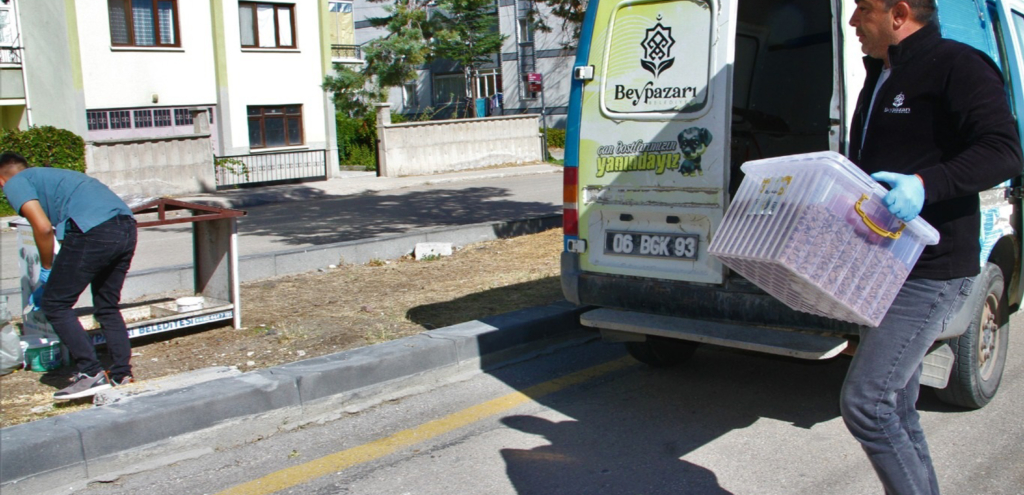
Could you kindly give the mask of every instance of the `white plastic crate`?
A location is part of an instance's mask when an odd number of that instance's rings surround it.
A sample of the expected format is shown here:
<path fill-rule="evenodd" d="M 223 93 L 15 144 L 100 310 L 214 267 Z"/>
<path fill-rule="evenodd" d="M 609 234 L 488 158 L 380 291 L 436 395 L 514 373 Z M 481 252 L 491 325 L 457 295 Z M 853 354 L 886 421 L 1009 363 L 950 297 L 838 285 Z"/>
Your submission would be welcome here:
<path fill-rule="evenodd" d="M 741 166 L 745 176 L 708 250 L 726 265 L 793 309 L 831 318 L 874 327 L 878 326 L 925 246 L 939 242 L 939 233 L 920 217 L 906 224 L 889 213 L 882 200 L 887 190 L 839 153 L 821 152 L 752 161 Z"/>

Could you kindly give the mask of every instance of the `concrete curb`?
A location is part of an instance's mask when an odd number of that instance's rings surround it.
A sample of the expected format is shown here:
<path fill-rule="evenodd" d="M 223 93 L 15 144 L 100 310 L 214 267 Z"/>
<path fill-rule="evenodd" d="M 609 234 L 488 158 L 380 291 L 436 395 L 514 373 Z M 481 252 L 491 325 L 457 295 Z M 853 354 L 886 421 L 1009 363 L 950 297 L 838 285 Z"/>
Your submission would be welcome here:
<path fill-rule="evenodd" d="M 397 391 L 442 385 L 456 375 L 490 369 L 565 339 L 583 338 L 586 334 L 579 325 L 579 315 L 584 309 L 563 301 L 552 305 L 525 309 L 476 321 L 459 324 L 392 341 L 176 389 L 135 397 L 79 412 L 0 429 L 0 485 L 5 493 L 36 493 L 116 475 L 130 463 L 145 460 L 151 464 L 155 458 L 176 459 L 248 441 L 294 427 L 335 417 L 360 400 Z"/>

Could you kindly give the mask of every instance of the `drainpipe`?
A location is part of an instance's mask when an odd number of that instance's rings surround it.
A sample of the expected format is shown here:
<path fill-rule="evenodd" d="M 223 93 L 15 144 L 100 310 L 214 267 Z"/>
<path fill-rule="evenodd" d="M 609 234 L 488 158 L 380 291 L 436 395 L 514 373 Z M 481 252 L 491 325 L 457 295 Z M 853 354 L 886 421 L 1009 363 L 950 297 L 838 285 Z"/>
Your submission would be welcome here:
<path fill-rule="evenodd" d="M 16 28 L 18 32 L 18 40 L 22 46 L 20 48 L 22 52 L 21 60 L 21 64 L 26 114 L 28 127 L 32 127 L 33 123 L 29 94 L 28 74 L 24 44 L 24 38 L 21 26 L 21 22 L 20 9 L 18 5 L 18 0 L 12 0 L 12 4 L 14 9 Z"/>

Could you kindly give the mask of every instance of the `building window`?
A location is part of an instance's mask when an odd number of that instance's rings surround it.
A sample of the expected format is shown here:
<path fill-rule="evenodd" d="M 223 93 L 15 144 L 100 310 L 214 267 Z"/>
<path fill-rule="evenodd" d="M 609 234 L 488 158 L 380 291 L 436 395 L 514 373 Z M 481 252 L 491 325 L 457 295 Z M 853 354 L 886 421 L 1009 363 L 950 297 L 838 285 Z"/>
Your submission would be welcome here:
<path fill-rule="evenodd" d="M 250 148 L 265 148 L 291 146 L 298 146 L 304 144 L 302 125 L 302 105 L 289 105 L 287 106 L 251 106 L 247 107 Z"/>
<path fill-rule="evenodd" d="M 134 122 L 134 128 L 144 128 L 153 127 L 152 110 L 136 110 L 133 112 Z"/>
<path fill-rule="evenodd" d="M 435 75 L 433 79 L 433 98 L 434 104 L 445 104 L 459 101 L 466 95 L 466 90 L 465 76 L 460 73 L 456 74 Z"/>
<path fill-rule="evenodd" d="M 126 129 L 131 128 L 131 118 L 130 111 L 125 110 L 121 111 L 109 111 L 110 129 Z"/>
<path fill-rule="evenodd" d="M 417 85 L 414 83 L 410 84 L 405 84 L 403 87 L 403 98 L 404 102 L 403 106 L 406 108 L 414 108 L 419 106 L 419 100 L 417 90 Z"/>
<path fill-rule="evenodd" d="M 353 1 L 329 1 L 328 4 L 329 8 L 329 12 L 338 13 L 352 13 L 353 7 Z"/>
<path fill-rule="evenodd" d="M 155 47 L 164 46 L 180 46 L 178 21 L 177 0 L 108 0 L 108 10 L 112 45 L 121 46 Z"/>
<path fill-rule="evenodd" d="M 490 97 L 502 91 L 501 74 L 495 69 L 485 69 L 478 72 L 476 82 L 476 91 L 477 97 L 483 98 Z"/>
<path fill-rule="evenodd" d="M 286 4 L 272 4 L 239 2 L 239 16 L 241 40 L 241 46 L 247 48 L 295 48 L 294 29 L 294 6 Z"/>
<path fill-rule="evenodd" d="M 168 127 L 172 126 L 171 111 L 170 109 L 157 109 L 153 111 L 153 121 L 155 127 Z"/>
<path fill-rule="evenodd" d="M 193 125 L 193 118 L 191 113 L 189 109 L 178 108 L 174 110 L 174 120 L 176 126 Z"/>
<path fill-rule="evenodd" d="M 108 120 L 106 111 L 89 111 L 87 114 L 87 124 L 88 130 L 104 130 L 109 128 Z"/>

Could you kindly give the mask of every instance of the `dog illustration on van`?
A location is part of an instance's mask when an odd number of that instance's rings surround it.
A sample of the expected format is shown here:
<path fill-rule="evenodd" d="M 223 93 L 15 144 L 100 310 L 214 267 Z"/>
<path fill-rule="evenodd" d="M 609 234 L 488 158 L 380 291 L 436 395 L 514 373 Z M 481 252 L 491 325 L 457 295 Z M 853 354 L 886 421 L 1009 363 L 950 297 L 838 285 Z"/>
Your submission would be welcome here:
<path fill-rule="evenodd" d="M 677 139 L 681 153 L 681 161 L 678 170 L 682 175 L 687 176 L 703 175 L 701 164 L 702 155 L 704 154 L 712 140 L 712 135 L 710 131 L 705 128 L 699 127 L 690 127 L 682 131 L 678 134 Z"/>

